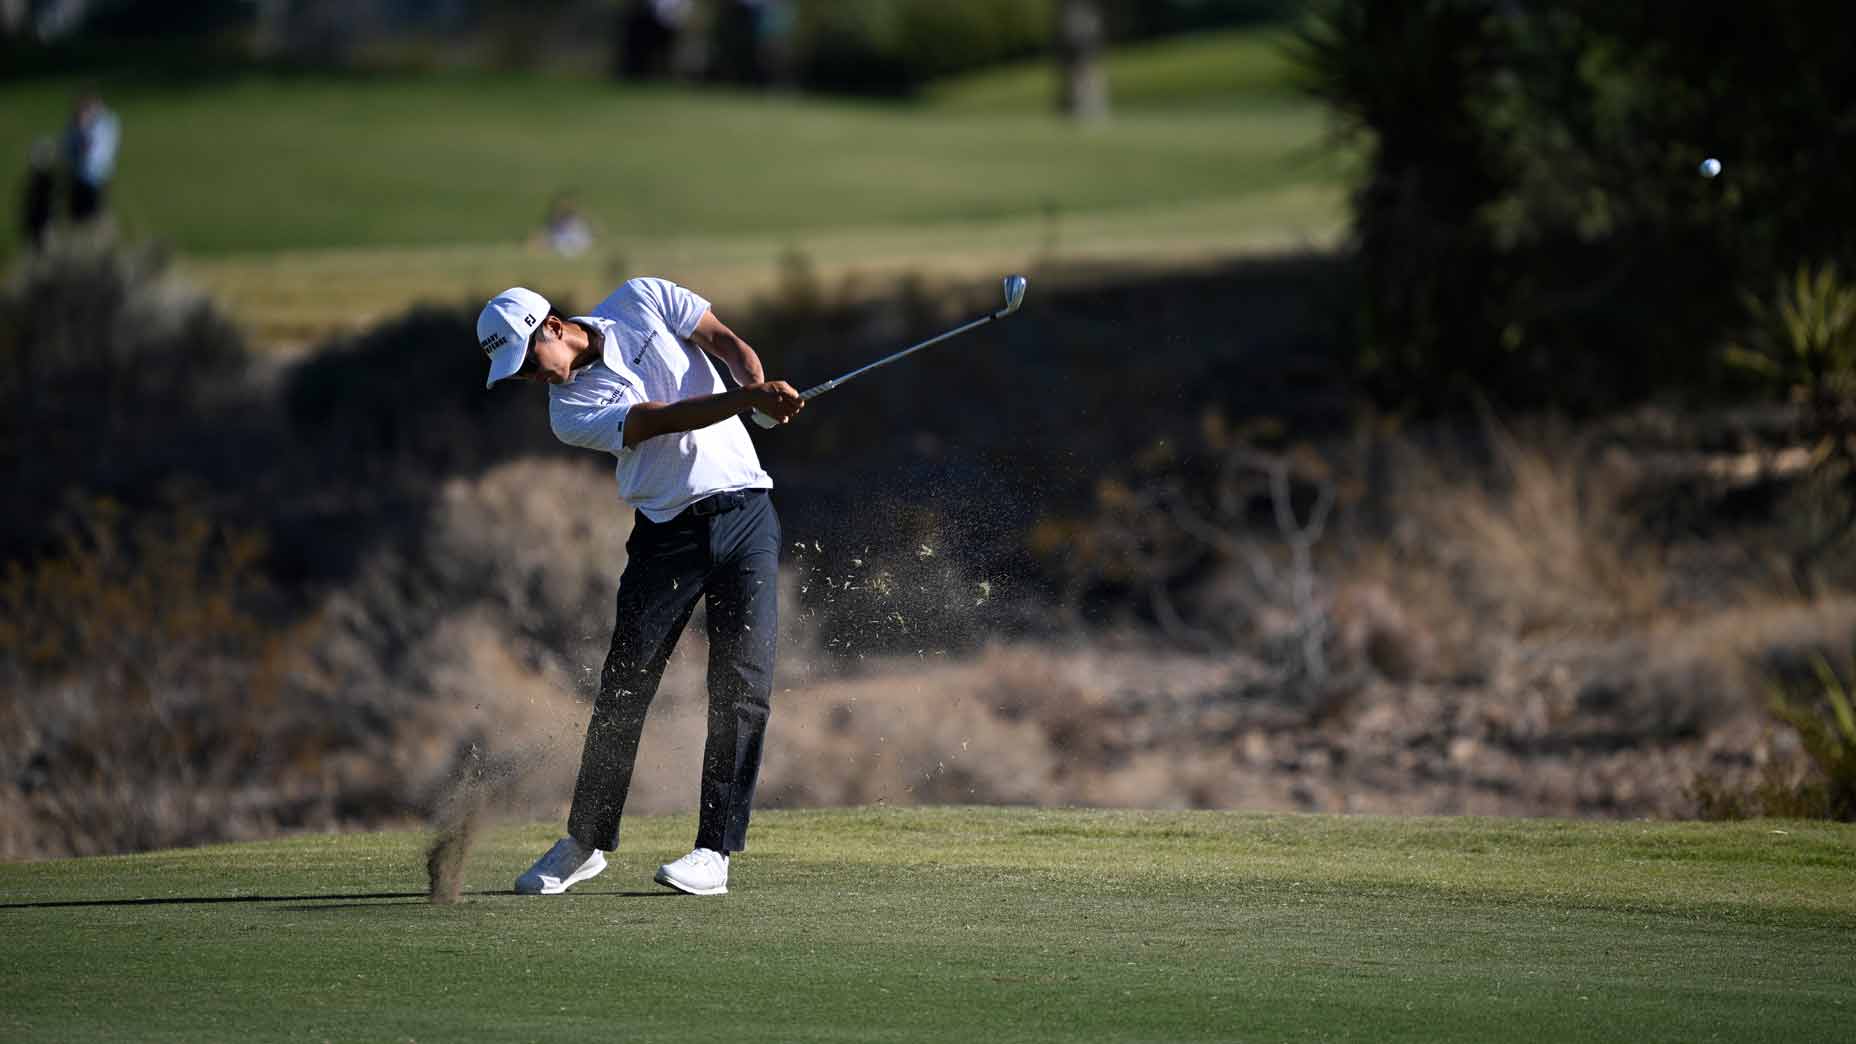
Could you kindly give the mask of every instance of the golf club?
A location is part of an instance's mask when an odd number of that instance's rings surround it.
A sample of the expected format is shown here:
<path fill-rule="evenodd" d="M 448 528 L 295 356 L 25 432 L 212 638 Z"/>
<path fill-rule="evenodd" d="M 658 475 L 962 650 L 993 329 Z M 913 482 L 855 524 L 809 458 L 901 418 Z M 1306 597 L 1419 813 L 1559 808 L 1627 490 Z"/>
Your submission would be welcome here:
<path fill-rule="evenodd" d="M 896 361 L 920 350 L 1016 312 L 1021 305 L 1027 288 L 1027 280 L 1018 274 L 1004 277 L 1003 286 L 1005 304 L 1003 308 L 953 329 L 801 392 L 801 399 L 808 401 L 831 390 L 856 377 Z M 779 423 L 773 418 L 757 409 L 753 413 L 753 419 L 760 427 L 770 429 Z"/>

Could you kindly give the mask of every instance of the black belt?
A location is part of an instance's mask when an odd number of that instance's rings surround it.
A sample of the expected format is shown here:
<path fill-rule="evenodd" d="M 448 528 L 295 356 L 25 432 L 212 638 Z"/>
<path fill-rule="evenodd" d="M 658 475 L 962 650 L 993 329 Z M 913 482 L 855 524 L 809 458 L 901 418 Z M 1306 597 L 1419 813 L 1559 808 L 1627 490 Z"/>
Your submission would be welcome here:
<path fill-rule="evenodd" d="M 763 495 L 767 492 L 763 488 L 720 492 L 692 503 L 682 513 L 692 517 L 706 517 L 720 514 L 740 508 L 746 505 L 751 497 Z"/>

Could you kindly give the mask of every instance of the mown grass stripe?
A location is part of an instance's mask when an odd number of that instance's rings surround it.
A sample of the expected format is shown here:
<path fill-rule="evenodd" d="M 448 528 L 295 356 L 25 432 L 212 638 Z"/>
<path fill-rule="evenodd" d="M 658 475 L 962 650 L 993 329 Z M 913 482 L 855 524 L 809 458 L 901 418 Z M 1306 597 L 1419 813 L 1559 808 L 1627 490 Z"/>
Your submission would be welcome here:
<path fill-rule="evenodd" d="M 687 900 L 648 884 L 654 863 L 688 845 L 689 816 L 636 820 L 607 874 L 555 900 L 506 895 L 512 876 L 553 838 L 554 825 L 492 830 L 470 856 L 464 904 L 436 908 L 419 899 L 419 833 L 312 837 L 114 858 L 0 866 L 0 924 L 11 956 L 0 972 L 0 1033 L 8 1039 L 687 1039 L 691 1032 L 755 1040 L 1344 1040 L 1837 1039 L 1855 1003 L 1856 829 L 1827 823 L 1657 824 L 1020 809 L 866 809 L 761 813 L 725 900 Z"/>

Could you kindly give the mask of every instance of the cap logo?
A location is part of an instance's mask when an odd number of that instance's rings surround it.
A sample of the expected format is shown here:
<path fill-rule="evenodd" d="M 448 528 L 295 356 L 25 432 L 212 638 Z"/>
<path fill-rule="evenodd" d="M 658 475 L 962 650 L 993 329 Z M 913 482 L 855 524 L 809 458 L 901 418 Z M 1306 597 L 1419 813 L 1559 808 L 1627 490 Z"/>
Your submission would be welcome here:
<path fill-rule="evenodd" d="M 510 339 L 506 334 L 498 333 L 480 341 L 480 346 L 486 355 L 493 354 L 495 350 Z"/>

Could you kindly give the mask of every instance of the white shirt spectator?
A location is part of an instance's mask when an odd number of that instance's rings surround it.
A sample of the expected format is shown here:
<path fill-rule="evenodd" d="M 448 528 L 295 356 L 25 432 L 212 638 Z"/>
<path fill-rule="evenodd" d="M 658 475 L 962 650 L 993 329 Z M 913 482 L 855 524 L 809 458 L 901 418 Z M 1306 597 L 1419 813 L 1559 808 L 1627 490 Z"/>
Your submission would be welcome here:
<path fill-rule="evenodd" d="M 666 522 L 697 500 L 722 491 L 772 488 L 771 478 L 761 467 L 748 432 L 738 416 L 696 431 L 664 434 L 625 448 L 622 427 L 632 405 L 641 402 L 672 402 L 727 390 L 711 360 L 690 338 L 710 303 L 702 297 L 665 279 L 641 278 L 628 281 L 598 306 L 590 316 L 576 317 L 604 338 L 603 359 L 576 371 L 568 383 L 550 387 L 550 422 L 555 435 L 567 444 L 614 453 L 619 496 L 655 522 Z"/>
<path fill-rule="evenodd" d="M 105 186 L 113 176 L 121 135 L 121 126 L 119 117 L 99 103 L 73 129 L 69 146 L 73 174 L 86 184 L 95 187 Z"/>

